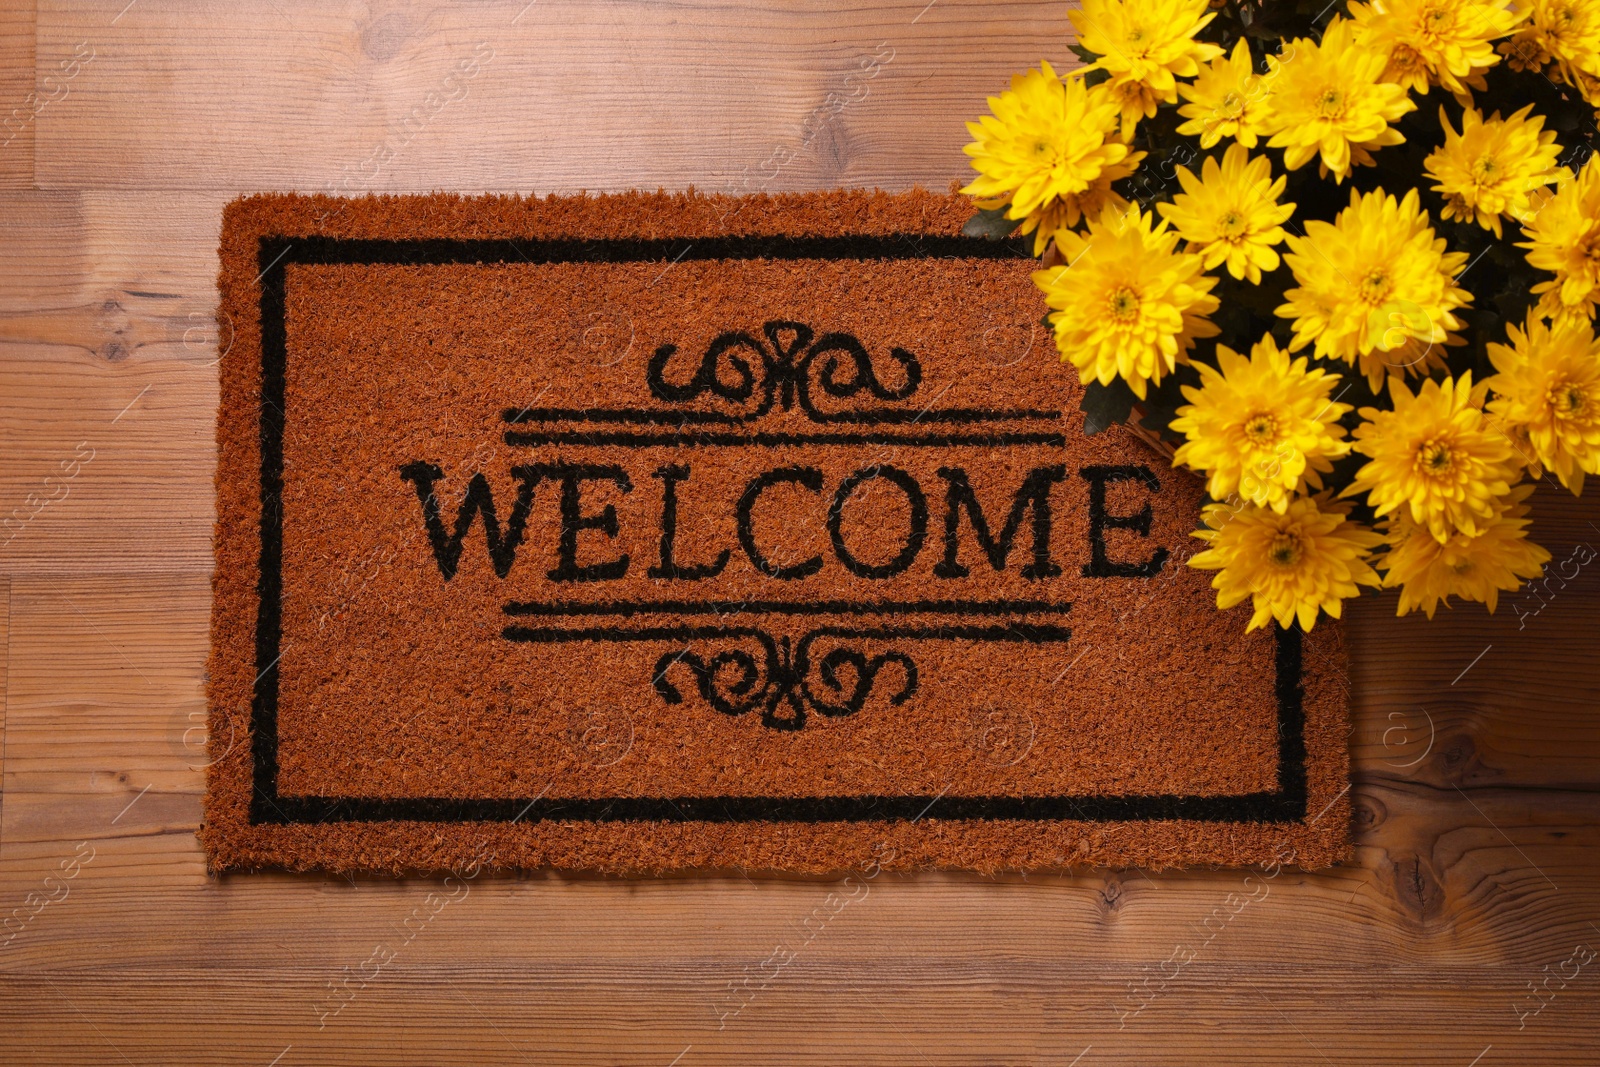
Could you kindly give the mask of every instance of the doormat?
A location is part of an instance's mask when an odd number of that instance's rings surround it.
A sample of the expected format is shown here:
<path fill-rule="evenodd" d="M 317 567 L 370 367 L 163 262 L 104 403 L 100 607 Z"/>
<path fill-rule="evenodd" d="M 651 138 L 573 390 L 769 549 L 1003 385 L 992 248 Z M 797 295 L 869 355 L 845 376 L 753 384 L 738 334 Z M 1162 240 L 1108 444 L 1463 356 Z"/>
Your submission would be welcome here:
<path fill-rule="evenodd" d="M 235 336 L 221 363 L 208 798 L 202 837 L 214 869 L 440 870 L 481 864 L 640 873 L 702 868 L 828 873 L 863 868 L 1051 869 L 1078 865 L 1329 864 L 1345 854 L 1349 815 L 1342 647 L 1338 627 L 1245 634 L 1243 614 L 1216 612 L 1206 574 L 1188 568 L 1202 487 L 1120 427 L 1086 438 L 1075 376 L 1057 362 L 1025 248 L 960 235 L 970 208 L 962 198 L 919 191 L 901 195 L 855 192 L 737 198 L 658 194 L 534 199 L 437 195 L 356 199 L 267 195 L 234 201 L 223 216 L 220 314 Z"/>

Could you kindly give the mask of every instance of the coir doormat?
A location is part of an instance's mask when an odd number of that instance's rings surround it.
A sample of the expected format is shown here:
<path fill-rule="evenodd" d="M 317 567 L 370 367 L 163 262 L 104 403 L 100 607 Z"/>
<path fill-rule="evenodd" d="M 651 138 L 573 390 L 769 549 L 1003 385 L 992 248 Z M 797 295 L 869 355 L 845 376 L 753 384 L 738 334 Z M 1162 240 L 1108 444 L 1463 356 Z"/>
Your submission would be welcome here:
<path fill-rule="evenodd" d="M 878 866 L 1029 869 L 1075 865 L 1328 864 L 1344 853 L 1348 814 L 1342 660 L 1338 628 L 1245 634 L 1242 614 L 1216 612 L 1205 574 L 1188 568 L 1201 488 L 1121 428 L 1085 438 L 1075 376 L 1057 362 L 1022 249 L 959 234 L 971 207 L 955 195 L 835 193 L 738 199 L 665 194 L 540 199 L 249 197 L 225 210 L 220 311 L 236 338 L 221 363 L 210 780 L 203 837 L 215 868 L 438 869 L 480 863 L 633 872 L 709 867 L 819 872 Z"/>

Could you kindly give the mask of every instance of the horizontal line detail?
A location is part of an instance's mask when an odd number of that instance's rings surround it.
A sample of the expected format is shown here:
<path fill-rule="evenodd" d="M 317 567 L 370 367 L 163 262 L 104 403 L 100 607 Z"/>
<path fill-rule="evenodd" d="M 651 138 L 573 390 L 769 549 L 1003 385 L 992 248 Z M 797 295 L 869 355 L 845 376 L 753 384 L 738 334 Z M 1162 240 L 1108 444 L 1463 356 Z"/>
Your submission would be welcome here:
<path fill-rule="evenodd" d="M 502 415 L 504 423 L 516 425 L 573 422 L 667 425 L 707 424 L 718 425 L 742 425 L 748 420 L 746 415 L 694 409 L 681 410 L 637 408 L 611 409 L 506 408 Z M 994 409 L 959 408 L 934 411 L 894 409 L 881 411 L 851 410 L 825 414 L 827 421 L 868 425 L 875 424 L 914 425 L 920 423 L 957 423 L 1023 421 L 1058 421 L 1063 415 L 1058 411 L 1023 409 L 1010 410 Z"/>
<path fill-rule="evenodd" d="M 1295 823 L 1304 817 L 1303 802 L 1277 794 L 1260 792 L 1240 795 L 1008 796 L 895 795 L 815 796 L 659 796 L 588 798 L 332 798 L 280 795 L 259 821 L 271 823 L 309 823 L 389 821 L 519 823 L 565 820 L 603 822 L 631 821 L 736 823 L 741 822 L 884 822 L 970 820 L 1067 821 L 1204 820 L 1210 822 Z"/>
<path fill-rule="evenodd" d="M 974 601 L 952 600 L 856 602 L 842 601 L 801 602 L 764 600 L 718 601 L 670 601 L 620 601 L 608 603 L 557 602 L 551 603 L 510 601 L 503 606 L 504 614 L 512 616 L 614 616 L 629 617 L 638 614 L 709 615 L 762 614 L 799 615 L 850 615 L 930 613 L 964 615 L 1013 615 L 1069 612 L 1072 602 L 1024 601 Z"/>
<path fill-rule="evenodd" d="M 1009 625 L 984 627 L 957 625 L 930 627 L 889 626 L 869 630 L 827 629 L 828 636 L 892 640 L 961 640 L 1039 644 L 1070 641 L 1070 628 L 1047 624 L 1017 622 Z M 711 638 L 751 636 L 753 631 L 735 628 L 719 631 L 715 628 L 674 626 L 619 629 L 604 627 L 582 628 L 545 628 L 506 626 L 501 633 L 506 640 L 522 643 L 563 643 L 576 642 L 689 641 Z"/>
<path fill-rule="evenodd" d="M 504 436 L 507 446 L 519 447 L 565 444 L 596 447 L 650 447 L 739 446 L 778 447 L 790 445 L 837 445 L 894 444 L 923 447 L 949 447 L 953 446 L 996 447 L 1027 445 L 1066 447 L 1065 434 L 1020 432 L 989 434 L 903 434 L 879 432 L 845 433 L 766 433 L 740 434 L 687 431 L 655 434 L 632 432 L 545 432 L 507 431 Z"/>
<path fill-rule="evenodd" d="M 339 264 L 424 265 L 446 263 L 481 264 L 532 264 L 660 262 L 817 259 L 822 260 L 921 260 L 947 258 L 977 260 L 1017 260 L 1031 267 L 1033 261 L 1024 241 L 919 233 L 894 233 L 873 235 L 809 236 L 783 235 L 728 235 L 712 237 L 627 238 L 520 238 L 511 239 L 413 238 L 391 239 L 341 238 L 316 235 L 262 238 L 262 250 L 275 252 L 287 246 L 287 261 L 296 263 Z"/>

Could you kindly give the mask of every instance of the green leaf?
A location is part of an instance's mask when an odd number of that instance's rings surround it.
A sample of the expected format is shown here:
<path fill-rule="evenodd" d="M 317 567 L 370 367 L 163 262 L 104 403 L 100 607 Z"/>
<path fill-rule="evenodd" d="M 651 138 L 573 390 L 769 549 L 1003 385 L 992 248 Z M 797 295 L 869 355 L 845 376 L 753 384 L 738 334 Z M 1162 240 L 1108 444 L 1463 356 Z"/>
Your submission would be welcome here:
<path fill-rule="evenodd" d="M 983 237 L 993 240 L 1002 240 L 1010 236 L 1019 224 L 1020 220 L 1006 218 L 1007 206 L 990 209 L 979 209 L 977 213 L 964 224 L 962 233 L 970 237 Z"/>
<path fill-rule="evenodd" d="M 1119 377 L 1108 386 L 1093 381 L 1087 385 L 1079 408 L 1086 413 L 1084 428 L 1085 435 L 1095 435 L 1115 423 L 1125 423 L 1137 398 L 1129 387 Z"/>
<path fill-rule="evenodd" d="M 1078 43 L 1071 43 L 1068 47 L 1076 56 L 1086 64 L 1092 64 L 1097 61 L 1100 57 L 1096 54 L 1088 50 Z"/>

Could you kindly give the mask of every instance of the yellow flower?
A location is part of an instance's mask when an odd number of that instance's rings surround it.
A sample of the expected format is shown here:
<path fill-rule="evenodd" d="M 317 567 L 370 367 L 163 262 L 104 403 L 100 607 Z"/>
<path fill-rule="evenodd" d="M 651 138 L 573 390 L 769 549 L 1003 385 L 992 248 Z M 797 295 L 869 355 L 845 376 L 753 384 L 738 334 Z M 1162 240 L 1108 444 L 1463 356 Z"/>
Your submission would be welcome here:
<path fill-rule="evenodd" d="M 1575 180 L 1566 182 L 1540 209 L 1523 222 L 1524 235 L 1530 239 L 1517 245 L 1528 250 L 1527 259 L 1533 267 L 1554 273 L 1555 279 L 1534 285 L 1532 292 L 1542 294 L 1538 309 L 1547 316 L 1593 318 L 1596 301 L 1600 299 L 1600 168 L 1591 157 Z"/>
<path fill-rule="evenodd" d="M 1214 336 L 1219 330 L 1203 317 L 1217 309 L 1218 299 L 1209 294 L 1217 279 L 1203 274 L 1200 256 L 1175 251 L 1179 236 L 1163 223 L 1152 228 L 1154 217 L 1134 206 L 1121 213 L 1108 207 L 1098 220 L 1089 220 L 1087 236 L 1060 229 L 1053 237 L 1067 264 L 1033 273 L 1033 280 L 1045 293 L 1056 343 L 1064 361 L 1073 363 L 1085 384 L 1094 379 L 1105 385 L 1120 375 L 1138 397 L 1146 396 L 1146 381 L 1158 383 L 1185 357 L 1195 338 Z"/>
<path fill-rule="evenodd" d="M 1432 187 L 1448 199 L 1442 217 L 1476 223 L 1502 237 L 1501 215 L 1520 220 L 1532 215 L 1530 193 L 1559 181 L 1563 170 L 1556 161 L 1561 150 L 1552 131 L 1544 131 L 1542 117 L 1529 118 L 1531 103 L 1502 121 L 1497 111 L 1486 122 L 1475 108 L 1465 109 L 1461 133 L 1454 131 L 1442 106 L 1439 117 L 1446 141 L 1423 161 L 1426 172 L 1438 183 Z"/>
<path fill-rule="evenodd" d="M 1135 81 L 1110 81 L 1104 84 L 1104 89 L 1119 102 L 1120 113 L 1120 134 L 1124 140 L 1132 140 L 1139 119 L 1155 116 L 1160 100 L 1159 95 L 1147 84 Z M 1074 74 L 1084 73 L 1088 68 L 1079 68 Z"/>
<path fill-rule="evenodd" d="M 1101 86 L 1090 90 L 1079 78 L 1062 82 L 1047 62 L 1037 69 L 1013 77 L 1010 90 L 987 100 L 992 114 L 966 126 L 975 140 L 964 147 L 979 175 L 962 190 L 987 209 L 1008 205 L 1007 217 L 1023 221 L 1023 233 L 1040 231 L 1036 252 L 1043 249 L 1043 237 L 1059 225 L 1075 226 L 1084 210 L 1097 214 L 1107 203 L 1122 204 L 1110 190 L 1110 182 L 1130 175 L 1143 153 L 1131 154 L 1127 146 L 1115 138 L 1118 104 Z"/>
<path fill-rule="evenodd" d="M 1526 26 L 1510 41 L 1501 44 L 1497 50 L 1505 56 L 1509 67 L 1516 71 L 1540 71 L 1550 60 L 1549 54 L 1543 50 L 1534 38 L 1532 28 Z"/>
<path fill-rule="evenodd" d="M 1129 134 L 1139 118 L 1154 115 L 1157 102 L 1176 103 L 1177 77 L 1194 77 L 1200 65 L 1223 53 L 1219 46 L 1194 40 L 1196 34 L 1216 16 L 1207 12 L 1208 0 L 1082 0 L 1081 8 L 1067 12 L 1079 36 L 1079 46 L 1099 57 L 1096 62 L 1074 72 L 1080 74 L 1097 69 L 1108 71 L 1111 89 L 1123 100 L 1122 120 L 1124 132 Z"/>
<path fill-rule="evenodd" d="M 1264 133 L 1264 123 L 1268 110 L 1269 83 L 1254 73 L 1249 48 L 1242 37 L 1236 44 L 1230 57 L 1219 57 L 1201 69 L 1193 83 L 1180 83 L 1177 90 L 1188 103 L 1179 107 L 1179 115 L 1190 120 L 1177 128 L 1177 133 L 1190 136 L 1199 135 L 1202 149 L 1214 147 L 1223 136 L 1231 136 L 1247 148 L 1254 148 Z"/>
<path fill-rule="evenodd" d="M 1033 255 L 1042 257 L 1055 231 L 1076 227 L 1081 218 L 1097 218 L 1108 208 L 1120 213 L 1128 207 L 1128 201 L 1111 188 L 1113 182 L 1128 176 L 1147 153 L 1135 151 L 1122 162 L 1108 167 L 1087 191 L 1055 200 L 1043 208 L 1030 214 L 1022 222 L 1018 232 L 1024 236 L 1033 234 Z M 993 207 L 1001 205 L 979 201 L 979 207 Z"/>
<path fill-rule="evenodd" d="M 1600 0 L 1520 0 L 1520 6 L 1527 8 L 1527 20 L 1511 41 L 1500 46 L 1514 70 L 1537 70 L 1554 61 L 1558 74 L 1568 83 L 1581 88 L 1585 79 L 1600 76 Z"/>
<path fill-rule="evenodd" d="M 1586 102 L 1600 109 L 1600 75 L 1595 75 L 1584 72 L 1574 72 L 1571 82 Z M 1597 110 L 1597 117 L 1600 117 L 1600 110 Z"/>
<path fill-rule="evenodd" d="M 1482 72 L 1500 60 L 1491 42 L 1510 33 L 1524 15 L 1511 9 L 1509 0 L 1373 0 L 1368 4 L 1350 4 L 1350 15 L 1358 26 L 1361 43 L 1388 56 L 1382 78 L 1422 95 L 1428 93 L 1430 81 L 1459 96 L 1466 93 L 1470 83 L 1481 88 Z"/>
<path fill-rule="evenodd" d="M 1529 478 L 1538 479 L 1544 477 L 1544 469 L 1538 458 L 1537 451 L 1532 444 L 1527 426 L 1509 421 L 1501 415 L 1493 412 L 1487 412 L 1486 418 L 1490 426 L 1508 437 L 1514 456 L 1514 462 L 1521 465 Z"/>
<path fill-rule="evenodd" d="M 1288 44 L 1283 55 L 1269 58 L 1272 89 L 1264 131 L 1273 134 L 1268 146 L 1284 148 L 1286 167 L 1298 169 L 1320 153 L 1322 169 L 1342 182 L 1355 164 L 1372 164 L 1371 150 L 1404 142 L 1403 136 L 1389 125 L 1416 107 L 1401 86 L 1379 80 L 1387 61 L 1385 54 L 1362 46 L 1354 38 L 1354 23 L 1336 17 L 1329 25 L 1320 44 L 1310 39 L 1296 39 Z"/>
<path fill-rule="evenodd" d="M 1453 595 L 1486 604 L 1491 613 L 1495 610 L 1500 590 L 1515 591 L 1525 579 L 1539 578 L 1550 555 L 1545 549 L 1527 539 L 1528 507 L 1524 501 L 1535 488 L 1530 484 L 1511 489 L 1496 516 L 1472 535 L 1457 533 L 1441 543 L 1404 515 L 1397 515 L 1387 523 L 1387 540 L 1391 547 L 1383 561 L 1385 588 L 1401 587 L 1397 616 L 1421 609 L 1431 620 L 1439 604 Z"/>
<path fill-rule="evenodd" d="M 1331 401 L 1330 390 L 1341 378 L 1318 369 L 1307 370 L 1308 358 L 1289 359 L 1269 333 L 1253 347 L 1249 360 L 1220 343 L 1217 347 L 1219 371 L 1197 362 L 1201 388 L 1186 386 L 1181 390 L 1190 403 L 1178 409 L 1170 427 L 1188 438 L 1177 450 L 1172 462 L 1210 473 L 1206 490 L 1213 499 L 1226 500 L 1236 492 L 1248 502 L 1285 513 L 1293 493 L 1322 488 L 1320 474 L 1332 471 L 1331 461 L 1348 454 L 1350 446 L 1338 421 L 1352 406 Z"/>
<path fill-rule="evenodd" d="M 1322 496 L 1294 498 L 1283 514 L 1254 505 L 1209 504 L 1203 509 L 1202 518 L 1208 527 L 1192 534 L 1211 546 L 1189 559 L 1189 566 L 1218 572 L 1211 584 L 1218 592 L 1218 608 L 1227 609 L 1251 598 L 1254 611 L 1246 632 L 1274 619 L 1285 629 L 1298 620 L 1302 631 L 1312 630 L 1320 610 L 1337 619 L 1341 614 L 1341 600 L 1358 595 L 1360 585 L 1378 586 L 1380 579 L 1367 561 L 1368 552 L 1383 538 L 1347 518 L 1348 506 Z"/>
<path fill-rule="evenodd" d="M 1388 379 L 1393 410 L 1362 408 L 1360 414 L 1365 421 L 1355 429 L 1355 451 L 1370 458 L 1342 495 L 1364 492 L 1376 515 L 1381 517 L 1404 507 L 1411 518 L 1443 543 L 1455 532 L 1473 535 L 1497 514 L 1497 499 L 1508 493 L 1517 473 L 1509 440 L 1488 423 L 1473 392 L 1469 371 L 1457 379 L 1427 380 L 1414 396 L 1398 377 Z"/>
<path fill-rule="evenodd" d="M 1173 224 L 1188 244 L 1187 250 L 1200 254 L 1208 271 L 1224 263 L 1232 277 L 1260 284 L 1262 271 L 1276 270 L 1280 258 L 1272 246 L 1282 242 L 1285 236 L 1281 224 L 1290 218 L 1296 205 L 1276 203 L 1287 179 L 1283 175 L 1272 181 L 1269 160 L 1264 156 L 1251 160 L 1245 147 L 1235 144 L 1226 151 L 1221 168 L 1210 156 L 1204 161 L 1199 181 L 1186 167 L 1179 167 L 1176 174 L 1185 192 L 1176 195 L 1171 203 L 1157 204 L 1161 216 Z"/>
<path fill-rule="evenodd" d="M 1530 316 L 1525 332 L 1508 326 L 1511 346 L 1490 343 L 1487 350 L 1497 373 L 1486 382 L 1494 398 L 1488 403 L 1488 410 L 1523 431 L 1541 466 L 1553 471 L 1574 494 L 1581 493 L 1585 474 L 1600 474 L 1600 344 L 1587 323 L 1567 320 L 1548 328 L 1538 317 Z"/>
<path fill-rule="evenodd" d="M 1595 304 L 1592 302 L 1569 306 L 1560 303 L 1558 291 L 1545 291 L 1534 309 L 1539 316 L 1553 326 L 1568 323 L 1574 323 L 1589 327 L 1594 321 Z"/>
<path fill-rule="evenodd" d="M 1333 224 L 1309 220 L 1304 237 L 1289 235 L 1287 262 L 1299 287 L 1287 291 L 1275 314 L 1294 320 L 1293 352 L 1314 341 L 1317 356 L 1361 363 L 1376 392 L 1384 374 L 1425 373 L 1433 347 L 1455 341 L 1447 333 L 1463 325 L 1452 311 L 1471 302 L 1471 294 L 1454 282 L 1467 261 L 1464 253 L 1445 253 L 1445 240 L 1437 238 L 1413 188 L 1400 202 L 1380 189 L 1362 196 L 1352 191 L 1350 207 L 1340 213 Z"/>
<path fill-rule="evenodd" d="M 1395 374 L 1405 378 L 1431 376 L 1434 372 L 1448 369 L 1446 348 L 1466 345 L 1466 340 L 1458 334 L 1446 334 L 1441 342 L 1433 343 L 1409 336 L 1400 347 L 1386 351 L 1378 349 L 1357 356 L 1355 363 L 1358 373 L 1365 378 L 1373 392 L 1380 392 L 1387 377 Z M 1400 312 L 1393 312 L 1390 321 L 1400 323 L 1408 317 Z M 1414 311 L 1409 318 L 1420 323 L 1422 316 Z"/>

